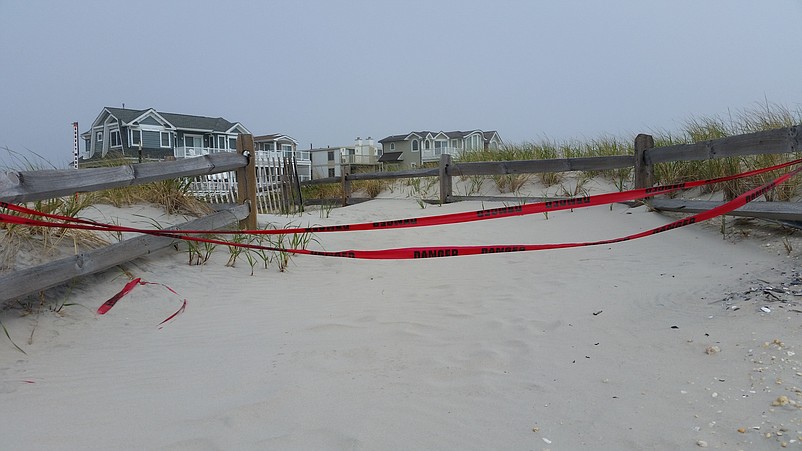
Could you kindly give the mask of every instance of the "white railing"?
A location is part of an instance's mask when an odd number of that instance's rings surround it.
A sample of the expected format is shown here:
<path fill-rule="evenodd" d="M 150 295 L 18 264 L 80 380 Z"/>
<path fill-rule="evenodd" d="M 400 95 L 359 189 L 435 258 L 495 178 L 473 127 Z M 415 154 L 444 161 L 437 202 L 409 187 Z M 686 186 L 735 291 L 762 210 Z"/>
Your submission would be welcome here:
<path fill-rule="evenodd" d="M 268 161 L 272 159 L 290 158 L 294 156 L 297 162 L 306 161 L 311 161 L 311 153 L 308 151 L 289 151 L 273 150 L 263 151 L 255 150 L 257 161 Z"/>
<path fill-rule="evenodd" d="M 448 154 L 454 156 L 458 156 L 462 152 L 462 148 L 448 146 L 446 147 L 435 148 L 431 149 L 422 151 L 422 161 L 435 161 L 440 159 L 440 154 Z"/>
<path fill-rule="evenodd" d="M 303 162 L 311 162 L 311 153 L 308 151 L 274 151 L 255 151 L 257 162 L 265 162 L 274 159 L 289 158 L 294 155 L 296 160 L 300 165 Z M 204 147 L 180 146 L 175 148 L 174 152 L 175 158 L 189 158 L 222 152 L 236 152 L 236 150 L 230 149 Z"/>
<path fill-rule="evenodd" d="M 177 158 L 189 158 L 201 156 L 215 153 L 226 152 L 235 152 L 235 150 L 226 149 L 209 147 L 185 146 L 177 146 L 174 150 L 174 156 Z"/>
<path fill-rule="evenodd" d="M 282 190 L 282 183 L 286 183 L 286 179 L 283 177 L 284 171 L 283 161 L 278 159 L 269 159 L 256 165 L 257 208 L 260 213 L 266 213 L 276 211 L 281 208 L 281 198 L 284 194 Z M 193 178 L 190 187 L 191 192 L 199 198 L 214 204 L 237 203 L 237 187 L 236 171 L 232 171 L 217 174 L 197 176 Z M 311 179 L 310 164 L 298 165 L 298 181 L 307 181 Z"/>

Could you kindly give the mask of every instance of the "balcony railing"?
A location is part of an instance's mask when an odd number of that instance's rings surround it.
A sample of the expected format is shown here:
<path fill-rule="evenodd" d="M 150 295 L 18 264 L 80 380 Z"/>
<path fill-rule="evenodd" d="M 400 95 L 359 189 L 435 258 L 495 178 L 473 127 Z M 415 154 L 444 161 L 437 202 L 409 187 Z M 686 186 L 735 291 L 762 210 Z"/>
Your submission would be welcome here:
<path fill-rule="evenodd" d="M 298 150 L 294 151 L 286 151 L 274 150 L 262 151 L 256 150 L 256 155 L 257 161 L 267 161 L 274 159 L 290 158 L 294 156 L 297 162 L 307 161 L 311 161 L 311 153 L 308 151 L 302 151 Z"/>
<path fill-rule="evenodd" d="M 311 161 L 311 155 L 309 151 L 255 151 L 257 162 L 266 162 L 272 159 L 277 160 L 284 158 L 291 158 L 294 154 L 296 161 L 300 164 L 309 164 Z M 183 146 L 175 147 L 174 154 L 176 158 L 189 158 L 222 152 L 235 152 L 235 150 L 218 148 Z"/>
<path fill-rule="evenodd" d="M 462 148 L 447 146 L 449 147 L 441 147 L 422 151 L 422 161 L 432 161 L 439 160 L 441 154 L 448 154 L 454 156 L 458 156 L 462 152 Z"/>
<path fill-rule="evenodd" d="M 174 154 L 176 158 L 189 158 L 201 156 L 215 153 L 226 152 L 234 152 L 234 150 L 217 148 L 206 147 L 188 146 L 177 146 L 174 150 Z"/>

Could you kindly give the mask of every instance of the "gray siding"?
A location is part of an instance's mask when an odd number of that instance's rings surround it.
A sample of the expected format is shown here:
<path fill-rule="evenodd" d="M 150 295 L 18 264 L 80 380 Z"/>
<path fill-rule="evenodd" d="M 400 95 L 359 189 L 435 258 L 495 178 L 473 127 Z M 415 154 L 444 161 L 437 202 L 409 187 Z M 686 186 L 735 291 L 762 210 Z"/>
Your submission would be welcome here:
<path fill-rule="evenodd" d="M 142 133 L 143 148 L 152 148 L 157 149 L 161 147 L 160 138 L 160 133 L 156 131 L 151 131 L 143 130 Z"/>
<path fill-rule="evenodd" d="M 161 125 L 157 120 L 152 117 L 149 116 L 140 122 L 141 124 L 150 125 L 161 126 Z"/>
<path fill-rule="evenodd" d="M 92 139 L 95 143 L 95 151 L 98 155 L 102 153 L 103 145 L 103 139 L 107 139 L 106 134 L 107 133 L 102 133 L 103 135 L 101 140 L 97 140 L 98 131 L 93 131 L 92 134 Z"/>

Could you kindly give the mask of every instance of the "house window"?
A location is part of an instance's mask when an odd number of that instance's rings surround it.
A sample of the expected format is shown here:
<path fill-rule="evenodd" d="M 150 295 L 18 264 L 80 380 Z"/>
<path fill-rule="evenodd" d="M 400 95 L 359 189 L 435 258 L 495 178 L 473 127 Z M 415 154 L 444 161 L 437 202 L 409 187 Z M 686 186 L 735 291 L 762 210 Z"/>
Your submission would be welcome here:
<path fill-rule="evenodd" d="M 391 143 L 390 145 L 390 149 L 393 150 L 395 150 L 395 143 Z"/>
<path fill-rule="evenodd" d="M 284 156 L 288 158 L 292 157 L 293 152 L 292 147 L 292 145 L 286 144 L 282 144 L 281 146 Z"/>
<path fill-rule="evenodd" d="M 479 137 L 478 135 L 474 135 L 470 137 L 468 144 L 468 149 L 471 150 L 475 150 L 480 148 L 479 143 Z"/>
<path fill-rule="evenodd" d="M 412 141 L 412 151 L 415 152 L 419 151 L 419 141 L 416 139 Z"/>
<path fill-rule="evenodd" d="M 328 154 L 328 161 L 334 161 L 334 152 L 332 151 L 330 151 L 326 154 Z"/>
<path fill-rule="evenodd" d="M 426 150 L 430 150 L 431 145 L 429 140 L 426 140 L 424 143 L 424 149 Z"/>
<path fill-rule="evenodd" d="M 110 143 L 111 147 L 120 147 L 121 145 L 121 141 L 120 134 L 119 130 L 115 130 L 110 132 Z"/>
<path fill-rule="evenodd" d="M 231 150 L 235 150 L 237 149 L 236 138 L 232 138 L 230 136 L 228 140 L 229 142 L 229 149 Z"/>
<path fill-rule="evenodd" d="M 328 171 L 328 177 L 335 177 L 335 169 L 333 168 L 329 168 Z"/>
<path fill-rule="evenodd" d="M 137 146 L 141 145 L 142 141 L 142 139 L 141 130 L 130 130 L 130 138 L 129 143 L 130 141 L 131 146 Z"/>
<path fill-rule="evenodd" d="M 443 153 L 447 153 L 448 141 L 442 140 L 437 140 L 439 141 L 435 141 L 435 149 L 434 154 L 436 155 L 440 155 Z"/>
<path fill-rule="evenodd" d="M 96 141 L 98 142 L 102 142 L 103 140 L 103 133 L 102 131 L 98 131 L 96 134 Z"/>
<path fill-rule="evenodd" d="M 162 131 L 161 133 L 160 131 L 160 146 L 164 148 L 167 148 L 171 147 L 170 144 L 170 134 L 171 133 Z"/>
<path fill-rule="evenodd" d="M 226 145 L 226 137 L 222 135 L 218 135 L 217 144 L 218 149 L 224 149 L 226 148 L 225 143 Z"/>

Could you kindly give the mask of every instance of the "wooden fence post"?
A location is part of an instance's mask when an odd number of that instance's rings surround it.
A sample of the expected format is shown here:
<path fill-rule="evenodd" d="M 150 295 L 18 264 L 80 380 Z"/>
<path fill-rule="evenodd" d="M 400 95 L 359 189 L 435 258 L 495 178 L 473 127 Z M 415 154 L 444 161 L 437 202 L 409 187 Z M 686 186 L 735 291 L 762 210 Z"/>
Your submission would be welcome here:
<path fill-rule="evenodd" d="M 349 164 L 341 164 L 341 173 L 342 195 L 342 206 L 347 206 L 352 193 L 351 182 L 348 177 L 350 175 L 351 165 Z"/>
<path fill-rule="evenodd" d="M 236 169 L 237 185 L 237 200 L 238 204 L 243 204 L 247 203 L 249 206 L 249 213 L 248 217 L 240 221 L 239 225 L 241 229 L 254 230 L 258 228 L 257 223 L 257 198 L 256 175 L 256 156 L 254 150 L 254 143 L 252 134 L 239 134 L 236 141 L 237 153 L 248 157 L 248 164 L 244 167 Z"/>
<path fill-rule="evenodd" d="M 654 140 L 651 135 L 643 134 L 638 134 L 635 139 L 634 145 L 635 151 L 635 159 L 634 172 L 635 188 L 647 188 L 652 186 L 653 182 L 653 165 L 647 163 L 646 154 L 648 150 L 654 148 Z"/>
<path fill-rule="evenodd" d="M 292 164 L 294 179 L 295 188 L 297 189 L 298 203 L 298 207 L 303 214 L 304 210 L 303 195 L 302 193 L 298 171 L 297 160 L 294 154 L 292 160 Z"/>
<path fill-rule="evenodd" d="M 452 195 L 452 187 L 453 189 L 452 178 L 448 174 L 448 169 L 451 164 L 451 155 L 445 153 L 441 155 L 439 165 L 440 203 L 444 204 L 448 202 Z"/>
<path fill-rule="evenodd" d="M 282 213 L 289 214 L 294 210 L 294 205 L 291 168 L 288 157 L 284 157 L 282 157 L 281 182 L 281 190 L 283 201 Z"/>

